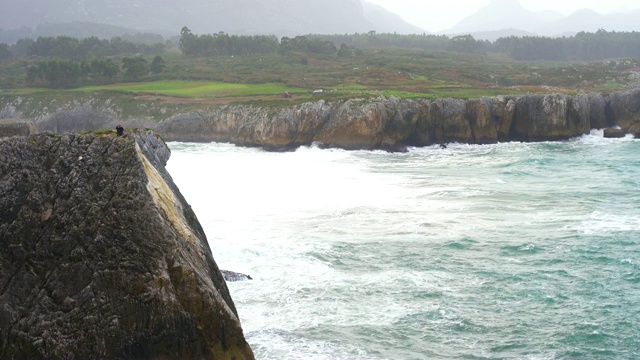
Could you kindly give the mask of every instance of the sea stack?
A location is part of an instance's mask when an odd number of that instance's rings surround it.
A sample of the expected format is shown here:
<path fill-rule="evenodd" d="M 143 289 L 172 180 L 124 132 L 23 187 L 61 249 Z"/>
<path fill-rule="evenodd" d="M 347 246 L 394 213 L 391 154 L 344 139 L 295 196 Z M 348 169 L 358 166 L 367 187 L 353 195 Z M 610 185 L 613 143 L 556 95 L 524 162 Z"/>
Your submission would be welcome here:
<path fill-rule="evenodd" d="M 45 134 L 0 138 L 0 359 L 87 359 L 98 358 L 121 359 L 254 359 L 253 353 L 244 337 L 238 315 L 223 277 L 214 260 L 203 231 L 195 215 L 164 168 L 170 153 L 164 142 L 152 131 L 142 131 L 117 137 L 109 132 L 102 133 L 53 135 Z"/>

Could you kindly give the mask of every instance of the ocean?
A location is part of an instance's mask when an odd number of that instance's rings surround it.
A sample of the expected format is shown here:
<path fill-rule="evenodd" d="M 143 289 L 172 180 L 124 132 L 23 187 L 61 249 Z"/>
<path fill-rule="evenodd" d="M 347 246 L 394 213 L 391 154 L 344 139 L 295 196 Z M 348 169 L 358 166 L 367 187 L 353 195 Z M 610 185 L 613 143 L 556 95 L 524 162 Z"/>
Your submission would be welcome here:
<path fill-rule="evenodd" d="M 224 144 L 169 143 L 172 153 L 167 168 L 203 226 L 215 259 L 220 268 L 248 274 L 255 280 L 228 284 L 247 339 L 259 359 L 640 359 L 640 139 L 605 139 L 596 130 L 589 135 L 563 142 L 513 143 L 482 145 L 450 144 L 445 150 L 438 147 L 411 148 L 407 153 L 323 149 L 313 146 L 284 154 Z"/>

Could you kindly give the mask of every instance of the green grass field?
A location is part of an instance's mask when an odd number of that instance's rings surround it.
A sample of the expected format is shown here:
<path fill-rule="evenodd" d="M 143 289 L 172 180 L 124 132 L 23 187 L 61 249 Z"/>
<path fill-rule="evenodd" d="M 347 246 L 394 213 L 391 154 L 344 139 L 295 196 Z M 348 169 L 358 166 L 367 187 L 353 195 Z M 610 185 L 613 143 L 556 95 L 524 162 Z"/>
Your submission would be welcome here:
<path fill-rule="evenodd" d="M 280 94 L 286 91 L 297 93 L 305 93 L 309 90 L 298 88 L 291 88 L 287 87 L 283 84 L 275 84 L 271 83 L 261 84 L 234 84 L 218 82 L 196 81 L 184 81 L 170 80 L 168 81 L 158 81 L 135 83 L 126 83 L 110 85 L 84 87 L 72 90 L 82 92 L 111 91 L 118 91 L 132 93 L 171 96 L 189 98 L 201 98 L 206 99 L 228 97 L 239 97 Z"/>

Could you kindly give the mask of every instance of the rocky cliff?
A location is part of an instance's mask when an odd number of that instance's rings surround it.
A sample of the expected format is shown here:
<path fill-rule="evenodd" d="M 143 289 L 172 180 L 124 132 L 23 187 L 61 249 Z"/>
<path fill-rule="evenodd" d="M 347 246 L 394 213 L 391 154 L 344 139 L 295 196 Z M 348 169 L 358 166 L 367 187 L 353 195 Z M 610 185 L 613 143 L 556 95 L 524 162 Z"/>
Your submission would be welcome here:
<path fill-rule="evenodd" d="M 229 142 L 245 146 L 257 146 L 272 150 L 287 150 L 317 142 L 324 146 L 348 149 L 376 149 L 401 150 L 408 146 L 425 146 L 441 143 L 456 142 L 478 144 L 513 141 L 545 141 L 562 140 L 588 133 L 592 129 L 616 128 L 618 133 L 640 134 L 640 89 L 608 94 L 589 94 L 572 96 L 559 94 L 512 96 L 464 100 L 447 98 L 434 100 L 409 100 L 394 98 L 358 99 L 331 101 L 320 100 L 284 108 L 263 107 L 258 105 L 204 106 L 182 110 L 165 104 L 151 103 L 139 103 L 139 110 L 148 116 L 130 115 L 110 99 L 77 101 L 72 104 L 43 104 L 45 111 L 36 112 L 27 109 L 34 100 L 0 98 L 0 113 L 34 120 L 41 131 L 53 131 L 59 133 L 110 128 L 121 122 L 127 127 L 152 127 L 170 141 Z"/>
<path fill-rule="evenodd" d="M 277 110 L 251 106 L 228 106 L 183 114 L 160 122 L 155 128 L 169 139 L 181 141 L 225 141 L 247 146 L 258 146 L 273 150 L 285 150 L 317 142 L 324 146 L 348 149 L 375 149 L 400 150 L 407 146 L 423 146 L 453 142 L 480 144 L 513 141 L 545 141 L 564 140 L 587 133 L 592 129 L 619 127 L 623 133 L 640 134 L 640 89 L 608 95 L 594 94 L 572 96 L 559 94 L 515 96 L 464 100 L 455 99 L 419 100 L 403 100 L 396 98 L 380 98 L 373 100 L 351 100 L 332 102 L 320 101 Z"/>
<path fill-rule="evenodd" d="M 0 359 L 87 359 L 98 358 L 121 359 L 164 358 L 253 359 L 252 351 L 245 340 L 234 304 L 195 215 L 172 181 L 164 167 L 170 151 L 156 134 L 147 131 L 118 137 L 109 134 L 63 135 L 42 134 L 0 139 Z"/>

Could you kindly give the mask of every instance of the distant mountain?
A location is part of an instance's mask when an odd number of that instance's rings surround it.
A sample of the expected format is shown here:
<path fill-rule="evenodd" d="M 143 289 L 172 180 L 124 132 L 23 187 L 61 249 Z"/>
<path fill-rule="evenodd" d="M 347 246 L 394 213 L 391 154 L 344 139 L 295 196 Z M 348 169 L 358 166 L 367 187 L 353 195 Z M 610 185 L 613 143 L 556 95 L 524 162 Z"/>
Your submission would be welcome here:
<path fill-rule="evenodd" d="M 365 18 L 375 26 L 379 32 L 391 33 L 395 32 L 401 34 L 416 34 L 429 33 L 427 31 L 404 21 L 400 16 L 390 12 L 380 6 L 366 2 L 362 2 Z"/>
<path fill-rule="evenodd" d="M 387 11 L 380 7 L 358 0 L 185 0 L 178 1 L 171 0 L 3 0 L 3 15 L 0 21 L 0 28 L 6 30 L 27 27 L 34 28 L 42 24 L 93 23 L 126 28 L 142 32 L 150 32 L 179 34 L 181 28 L 186 25 L 195 33 L 216 33 L 222 31 L 233 34 L 274 34 L 280 36 L 292 36 L 312 33 L 317 34 L 335 34 L 376 31 L 380 32 L 421 33 L 425 31 L 407 23 L 398 16 Z"/>
<path fill-rule="evenodd" d="M 500 32 L 505 36 L 515 35 L 520 37 L 524 33 L 542 36 L 555 36 L 572 35 L 581 31 L 594 32 L 600 29 L 611 31 L 640 31 L 640 11 L 603 15 L 590 10 L 581 10 L 565 17 L 558 13 L 549 11 L 536 12 L 525 9 L 517 0 L 493 0 L 490 4 L 472 15 L 463 19 L 451 29 L 443 32 L 447 34 L 483 34 Z M 477 37 L 481 39 L 487 39 L 484 37 Z"/>
<path fill-rule="evenodd" d="M 549 12 L 533 12 L 526 9 L 520 4 L 518 0 L 493 0 L 489 5 L 481 9 L 474 14 L 462 20 L 452 28 L 446 31 L 446 33 L 462 33 L 494 31 L 508 29 L 515 29 L 535 33 L 545 24 L 559 19 L 563 16 L 559 13 Z"/>
<path fill-rule="evenodd" d="M 551 24 L 546 28 L 540 30 L 540 33 L 547 35 L 555 35 L 564 33 L 584 31 L 593 32 L 602 29 L 609 31 L 640 31 L 640 11 L 628 13 L 609 14 L 605 15 L 589 10 L 580 10 L 562 19 Z"/>

